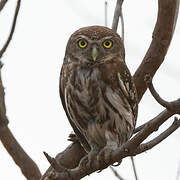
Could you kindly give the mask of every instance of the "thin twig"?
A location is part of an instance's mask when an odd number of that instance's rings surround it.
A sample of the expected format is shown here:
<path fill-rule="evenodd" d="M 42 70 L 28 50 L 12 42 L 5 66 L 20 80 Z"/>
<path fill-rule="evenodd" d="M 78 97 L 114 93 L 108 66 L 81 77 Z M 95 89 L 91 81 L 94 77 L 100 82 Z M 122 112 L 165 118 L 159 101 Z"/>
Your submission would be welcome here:
<path fill-rule="evenodd" d="M 170 111 L 172 111 L 176 113 L 176 114 L 180 114 L 180 109 L 179 106 L 180 106 L 179 102 L 180 104 L 179 100 L 174 101 L 170 102 L 163 100 L 160 96 L 156 91 L 153 85 L 152 80 L 152 79 L 148 73 L 145 77 L 145 80 L 148 87 L 152 95 L 156 100 L 156 101 L 164 107 L 168 109 Z"/>
<path fill-rule="evenodd" d="M 133 169 L 135 180 L 138 180 L 137 172 L 134 160 L 134 159 L 131 155 L 130 159 L 131 159 Z"/>
<path fill-rule="evenodd" d="M 136 149 L 134 153 L 135 153 L 135 156 L 138 152 L 138 154 L 146 151 L 152 148 L 168 137 L 170 135 L 177 129 L 180 127 L 180 121 L 179 119 L 175 117 L 175 119 L 171 126 L 168 128 L 158 136 L 152 140 L 146 143 L 142 144 Z"/>
<path fill-rule="evenodd" d="M 114 174 L 115 176 L 116 177 L 120 180 L 126 180 L 122 177 L 121 177 L 119 173 L 111 166 L 110 167 L 110 168 Z"/>
<path fill-rule="evenodd" d="M 105 26 L 107 27 L 108 26 L 107 17 L 108 5 L 107 1 L 105 1 Z"/>
<path fill-rule="evenodd" d="M 164 107 L 168 109 L 170 109 L 170 102 L 168 102 L 162 99 L 158 93 L 156 91 L 152 83 L 152 78 L 148 73 L 145 77 L 145 81 L 152 95 L 156 100 L 156 101 Z"/>
<path fill-rule="evenodd" d="M 14 16 L 12 25 L 10 33 L 8 38 L 2 49 L 0 51 L 0 59 L 6 50 L 11 40 L 15 29 L 17 18 L 19 12 L 21 1 L 22 0 L 18 0 L 17 3 Z"/>
<path fill-rule="evenodd" d="M 3 9 L 8 0 L 1 0 L 0 3 L 0 11 Z"/>
<path fill-rule="evenodd" d="M 124 43 L 124 31 L 125 33 L 124 28 L 124 21 L 122 9 L 121 7 L 121 12 L 120 16 L 121 22 L 121 38 Z"/>
<path fill-rule="evenodd" d="M 117 31 L 118 24 L 119 22 L 119 18 L 122 13 L 122 8 L 123 0 L 117 0 L 114 14 L 112 26 L 112 31 L 113 29 L 116 33 Z"/>

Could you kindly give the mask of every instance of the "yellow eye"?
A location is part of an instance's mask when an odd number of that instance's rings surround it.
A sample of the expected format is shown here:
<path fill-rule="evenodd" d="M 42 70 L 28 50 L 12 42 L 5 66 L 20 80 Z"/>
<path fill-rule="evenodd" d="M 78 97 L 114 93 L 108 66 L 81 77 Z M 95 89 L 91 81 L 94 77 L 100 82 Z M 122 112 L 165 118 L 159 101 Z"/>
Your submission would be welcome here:
<path fill-rule="evenodd" d="M 79 47 L 84 48 L 88 45 L 87 41 L 85 40 L 79 40 L 78 43 Z"/>
<path fill-rule="evenodd" d="M 103 44 L 104 47 L 107 48 L 111 48 L 113 44 L 111 40 L 105 40 Z"/>

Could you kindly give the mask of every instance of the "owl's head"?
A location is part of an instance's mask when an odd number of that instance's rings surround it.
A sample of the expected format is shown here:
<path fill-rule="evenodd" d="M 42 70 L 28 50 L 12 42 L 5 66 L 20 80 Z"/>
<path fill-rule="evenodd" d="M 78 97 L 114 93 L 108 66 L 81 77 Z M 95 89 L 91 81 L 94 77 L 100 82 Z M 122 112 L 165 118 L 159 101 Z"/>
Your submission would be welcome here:
<path fill-rule="evenodd" d="M 66 57 L 71 57 L 69 58 L 65 58 L 65 60 L 70 61 L 72 61 L 82 63 L 94 63 L 107 61 L 112 59 L 117 56 L 124 60 L 125 52 L 123 43 L 120 37 L 117 33 L 110 29 L 106 27 L 100 26 L 92 26 L 88 27 L 85 27 L 78 30 L 72 34 L 67 44 L 66 51 Z"/>

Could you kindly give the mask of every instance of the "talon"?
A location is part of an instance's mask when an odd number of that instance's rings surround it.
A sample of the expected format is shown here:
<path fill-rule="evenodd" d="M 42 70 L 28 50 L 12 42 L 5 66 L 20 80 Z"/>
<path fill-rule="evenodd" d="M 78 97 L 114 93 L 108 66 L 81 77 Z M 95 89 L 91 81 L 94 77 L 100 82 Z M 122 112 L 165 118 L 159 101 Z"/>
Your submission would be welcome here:
<path fill-rule="evenodd" d="M 103 162 L 107 164 L 110 162 L 111 158 L 111 154 L 113 150 L 113 149 L 109 147 L 104 147 L 100 152 L 98 155 L 97 159 L 100 163 Z"/>
<path fill-rule="evenodd" d="M 88 169 L 92 168 L 92 164 L 95 159 L 96 161 L 97 155 L 99 151 L 93 150 L 89 152 L 88 155 L 87 155 L 84 157 L 82 159 L 79 164 L 79 166 L 83 168 L 84 169 Z"/>

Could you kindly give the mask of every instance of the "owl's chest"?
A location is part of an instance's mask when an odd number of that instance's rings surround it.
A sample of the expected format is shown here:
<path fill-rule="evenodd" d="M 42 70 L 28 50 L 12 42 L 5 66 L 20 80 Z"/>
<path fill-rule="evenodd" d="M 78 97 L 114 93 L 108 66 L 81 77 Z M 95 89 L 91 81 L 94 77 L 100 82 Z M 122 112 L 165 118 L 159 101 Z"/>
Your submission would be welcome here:
<path fill-rule="evenodd" d="M 74 93 L 75 94 L 79 96 L 79 98 L 85 98 L 83 99 L 89 101 L 89 98 L 93 99 L 94 98 L 99 95 L 100 91 L 102 91 L 103 87 L 105 87 L 105 85 L 103 81 L 102 80 L 102 73 L 95 68 L 91 69 L 89 68 L 85 68 L 79 67 L 75 69 L 70 76 L 71 86 L 72 89 Z"/>
<path fill-rule="evenodd" d="M 71 70 L 69 71 L 70 73 L 68 76 L 68 80 L 70 83 L 75 92 L 76 90 L 83 94 L 85 94 L 88 96 L 94 96 L 101 92 L 99 91 L 104 91 L 104 89 L 108 86 L 113 89 L 116 89 L 119 85 L 117 82 L 117 75 L 114 70 L 113 72 L 112 70 L 113 68 L 108 64 L 106 65 L 104 65 L 93 67 L 73 66 Z"/>

